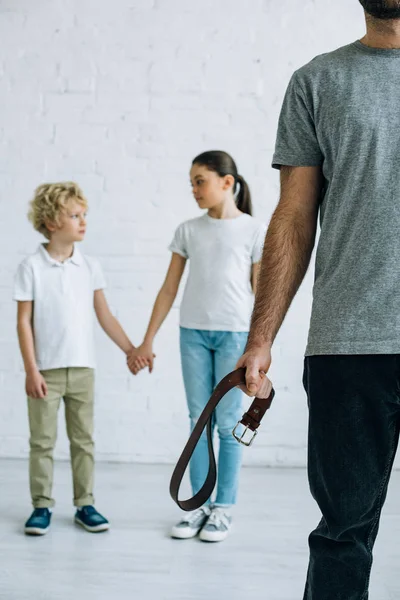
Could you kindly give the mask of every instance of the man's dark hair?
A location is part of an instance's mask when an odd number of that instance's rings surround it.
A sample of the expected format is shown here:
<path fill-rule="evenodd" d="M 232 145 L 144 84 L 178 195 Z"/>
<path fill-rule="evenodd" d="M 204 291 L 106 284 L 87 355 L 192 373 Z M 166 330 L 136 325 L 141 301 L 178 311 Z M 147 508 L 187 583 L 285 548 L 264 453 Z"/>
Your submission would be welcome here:
<path fill-rule="evenodd" d="M 392 19 L 400 19 L 400 0 L 359 0 L 365 11 L 370 15 L 376 18 L 389 20 Z"/>

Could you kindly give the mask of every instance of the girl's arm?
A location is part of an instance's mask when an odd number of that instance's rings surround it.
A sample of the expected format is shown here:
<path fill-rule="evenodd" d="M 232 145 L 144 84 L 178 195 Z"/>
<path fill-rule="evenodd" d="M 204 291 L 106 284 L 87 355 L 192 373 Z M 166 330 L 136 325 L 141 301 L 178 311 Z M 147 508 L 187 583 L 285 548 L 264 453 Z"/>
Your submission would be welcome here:
<path fill-rule="evenodd" d="M 168 314 L 172 306 L 177 294 L 186 263 L 186 259 L 177 253 L 173 253 L 166 277 L 156 299 L 146 333 L 142 344 L 129 355 L 128 360 L 128 366 L 134 373 L 137 363 L 138 357 L 142 357 L 149 365 L 149 371 L 152 372 L 153 366 L 154 356 L 152 347 L 155 336 Z"/>
<path fill-rule="evenodd" d="M 18 301 L 17 324 L 17 329 L 20 348 L 24 364 L 26 375 L 26 391 L 27 395 L 33 398 L 44 398 L 47 394 L 47 385 L 37 366 L 35 354 L 34 337 L 32 325 L 33 311 L 33 301 Z"/>
<path fill-rule="evenodd" d="M 251 282 L 252 288 L 254 295 L 256 294 L 258 281 L 260 266 L 261 263 L 255 263 L 252 265 L 251 278 Z"/>
<path fill-rule="evenodd" d="M 105 332 L 120 349 L 127 355 L 134 347 L 116 318 L 112 314 L 110 310 L 106 299 L 103 290 L 96 290 L 94 293 L 94 307 L 98 321 Z"/>

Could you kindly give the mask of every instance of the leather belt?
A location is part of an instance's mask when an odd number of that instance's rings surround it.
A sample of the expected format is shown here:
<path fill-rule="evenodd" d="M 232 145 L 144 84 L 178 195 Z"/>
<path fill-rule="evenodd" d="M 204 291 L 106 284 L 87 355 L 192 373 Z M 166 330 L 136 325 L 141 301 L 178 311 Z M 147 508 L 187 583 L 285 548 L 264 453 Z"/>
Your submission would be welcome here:
<path fill-rule="evenodd" d="M 177 463 L 173 472 L 170 483 L 170 494 L 172 498 L 180 508 L 186 511 L 194 510 L 204 505 L 211 495 L 215 486 L 217 475 L 217 470 L 212 438 L 212 416 L 217 405 L 228 392 L 235 387 L 246 384 L 246 368 L 240 368 L 227 375 L 216 387 L 211 397 L 199 418 Z M 178 496 L 181 483 L 191 457 L 203 432 L 207 426 L 207 437 L 209 460 L 208 474 L 202 487 L 192 498 L 185 500 L 179 500 Z M 249 409 L 235 427 L 232 434 L 239 443 L 250 446 L 253 441 L 263 417 L 270 407 L 275 394 L 273 388 L 268 398 L 255 398 Z M 246 442 L 247 431 L 252 432 L 251 438 Z M 243 431 L 239 436 L 238 429 L 244 427 Z"/>

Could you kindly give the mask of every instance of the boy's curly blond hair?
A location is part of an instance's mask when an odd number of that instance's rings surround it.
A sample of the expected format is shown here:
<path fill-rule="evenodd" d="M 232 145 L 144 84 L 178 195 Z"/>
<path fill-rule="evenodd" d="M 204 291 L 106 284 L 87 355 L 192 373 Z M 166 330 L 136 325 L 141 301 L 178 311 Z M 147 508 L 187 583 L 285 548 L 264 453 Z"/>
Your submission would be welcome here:
<path fill-rule="evenodd" d="M 60 183 L 41 184 L 35 191 L 34 197 L 30 204 L 30 209 L 28 213 L 28 218 L 33 225 L 34 229 L 43 234 L 47 239 L 51 239 L 51 233 L 46 226 L 46 222 L 55 223 L 59 224 L 59 217 L 66 209 L 69 202 L 73 200 L 87 208 L 88 204 L 79 186 L 73 182 L 58 182 Z"/>

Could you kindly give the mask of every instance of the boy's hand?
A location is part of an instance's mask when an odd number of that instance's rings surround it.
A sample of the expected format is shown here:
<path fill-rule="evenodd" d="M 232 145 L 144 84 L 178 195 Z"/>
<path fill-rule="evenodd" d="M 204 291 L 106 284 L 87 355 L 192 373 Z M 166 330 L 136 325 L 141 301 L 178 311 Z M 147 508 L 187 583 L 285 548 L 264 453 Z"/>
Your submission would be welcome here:
<path fill-rule="evenodd" d="M 153 352 L 152 345 L 144 343 L 138 347 L 131 350 L 127 357 L 127 362 L 128 366 L 132 373 L 136 375 L 141 369 L 148 367 L 150 374 L 153 369 L 154 359 L 156 355 Z"/>
<path fill-rule="evenodd" d="M 47 394 L 48 390 L 47 385 L 42 375 L 39 371 L 36 371 L 26 374 L 26 392 L 29 397 L 37 399 L 43 399 Z"/>
<path fill-rule="evenodd" d="M 148 366 L 148 364 L 143 357 L 139 356 L 135 356 L 133 355 L 134 351 L 131 351 L 127 357 L 127 363 L 128 367 L 132 373 L 132 374 L 136 375 L 142 370 Z"/>

